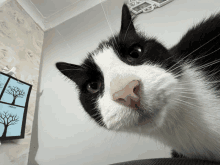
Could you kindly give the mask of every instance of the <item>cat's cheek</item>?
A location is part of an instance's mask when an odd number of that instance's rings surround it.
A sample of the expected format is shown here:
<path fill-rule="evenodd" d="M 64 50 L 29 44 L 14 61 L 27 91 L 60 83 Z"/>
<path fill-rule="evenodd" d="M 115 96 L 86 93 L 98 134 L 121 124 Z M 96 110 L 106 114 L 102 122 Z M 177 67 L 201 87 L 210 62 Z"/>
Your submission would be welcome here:
<path fill-rule="evenodd" d="M 159 103 L 158 105 L 160 105 L 162 107 L 166 107 L 174 102 L 175 98 L 176 100 L 178 96 L 177 90 L 178 82 L 176 79 L 169 78 L 171 79 L 168 79 L 168 80 L 164 82 L 163 86 L 160 86 L 158 90 L 157 99 Z"/>
<path fill-rule="evenodd" d="M 150 125 L 152 122 L 156 127 L 160 127 L 163 125 L 166 118 L 168 112 L 170 108 L 174 106 L 174 100 L 178 98 L 178 92 L 176 89 L 178 84 L 178 80 L 175 79 L 172 75 L 168 74 L 165 74 L 162 79 L 158 79 L 156 83 L 155 84 L 151 84 L 151 89 L 154 89 L 152 90 L 146 90 L 148 89 L 144 87 L 145 91 L 143 89 L 142 96 L 142 100 L 141 104 L 144 109 L 145 112 L 146 110 L 146 113 L 150 113 L 152 117 L 148 120 L 139 123 L 138 125 L 142 126 L 143 125 Z"/>
<path fill-rule="evenodd" d="M 168 80 L 166 85 L 165 83 L 164 86 L 166 88 L 161 87 L 160 92 L 159 96 L 158 94 L 158 99 L 160 103 L 161 107 L 161 112 L 157 115 L 158 119 L 155 120 L 157 120 L 156 123 L 158 127 L 161 127 L 166 119 L 167 113 L 169 113 L 169 109 L 171 109 L 176 106 L 176 101 L 174 100 L 178 99 L 178 90 L 176 89 L 178 85 L 177 80 L 173 79 L 173 81 L 171 78 L 170 83 Z"/>
<path fill-rule="evenodd" d="M 111 96 L 106 96 L 106 93 L 104 96 L 98 99 L 97 104 L 100 110 L 100 112 L 102 116 L 104 124 L 106 125 L 107 129 L 112 129 L 116 124 L 117 126 L 118 121 L 117 116 L 117 106 L 116 108 L 113 102 L 110 97 Z"/>

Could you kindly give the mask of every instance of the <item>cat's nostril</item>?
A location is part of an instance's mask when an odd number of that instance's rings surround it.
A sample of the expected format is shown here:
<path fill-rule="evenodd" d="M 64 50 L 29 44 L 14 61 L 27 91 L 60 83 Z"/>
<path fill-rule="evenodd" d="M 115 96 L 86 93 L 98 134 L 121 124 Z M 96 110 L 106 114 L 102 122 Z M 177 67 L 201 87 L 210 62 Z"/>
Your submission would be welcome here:
<path fill-rule="evenodd" d="M 135 108 L 135 109 L 140 106 L 140 99 L 138 95 L 139 88 L 140 84 L 138 80 L 134 80 L 130 82 L 129 82 L 124 88 L 119 91 L 115 92 L 113 95 L 113 100 L 128 107 Z"/>
<path fill-rule="evenodd" d="M 117 101 L 121 102 L 125 102 L 127 100 L 121 99 L 123 98 L 118 98 Z"/>
<path fill-rule="evenodd" d="M 136 89 L 136 86 L 133 90 L 134 93 Z"/>
<path fill-rule="evenodd" d="M 138 85 L 135 87 L 134 87 L 133 91 L 137 96 L 140 89 L 140 84 L 136 84 Z"/>

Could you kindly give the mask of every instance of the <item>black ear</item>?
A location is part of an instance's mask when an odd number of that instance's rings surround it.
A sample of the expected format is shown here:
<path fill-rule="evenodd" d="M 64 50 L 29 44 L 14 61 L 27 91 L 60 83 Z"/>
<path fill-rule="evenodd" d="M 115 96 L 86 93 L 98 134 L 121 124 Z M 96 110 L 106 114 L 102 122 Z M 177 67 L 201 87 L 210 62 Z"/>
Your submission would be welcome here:
<path fill-rule="evenodd" d="M 133 24 L 133 20 L 130 13 L 130 12 L 128 7 L 125 3 L 122 8 L 122 13 L 121 28 L 120 33 L 123 34 L 129 32 L 135 32 L 135 29 Z"/>
<path fill-rule="evenodd" d="M 78 85 L 79 84 L 81 79 L 82 79 L 83 72 L 83 68 L 80 66 L 76 65 L 63 62 L 59 62 L 55 64 L 57 65 L 56 66 L 59 71 L 67 77 L 73 81 Z"/>

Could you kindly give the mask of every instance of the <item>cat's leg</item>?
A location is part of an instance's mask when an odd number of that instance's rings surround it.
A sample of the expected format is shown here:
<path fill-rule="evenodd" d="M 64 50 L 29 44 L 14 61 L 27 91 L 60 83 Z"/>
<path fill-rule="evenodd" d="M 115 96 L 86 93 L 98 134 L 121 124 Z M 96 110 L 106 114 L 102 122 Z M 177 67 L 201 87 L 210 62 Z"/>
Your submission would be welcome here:
<path fill-rule="evenodd" d="M 178 153 L 174 150 L 172 150 L 171 154 L 172 158 L 187 158 L 187 157 L 179 153 Z"/>

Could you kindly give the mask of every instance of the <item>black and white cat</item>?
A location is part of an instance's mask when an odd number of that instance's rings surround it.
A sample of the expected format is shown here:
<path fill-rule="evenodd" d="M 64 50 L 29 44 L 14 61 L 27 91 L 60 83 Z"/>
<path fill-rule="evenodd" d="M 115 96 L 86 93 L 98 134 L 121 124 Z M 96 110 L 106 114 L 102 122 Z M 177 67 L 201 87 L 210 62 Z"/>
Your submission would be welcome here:
<path fill-rule="evenodd" d="M 213 15 L 188 31 L 177 44 L 170 49 L 166 48 L 154 38 L 150 38 L 135 29 L 128 7 L 124 4 L 122 10 L 122 19 L 120 32 L 100 44 L 96 50 L 90 53 L 80 66 L 62 62 L 55 63 L 60 72 L 76 83 L 79 94 L 79 99 L 86 112 L 101 126 L 109 130 L 140 134 L 157 140 L 173 148 L 173 156 L 184 156 L 190 158 L 196 158 L 220 161 L 220 14 Z"/>

